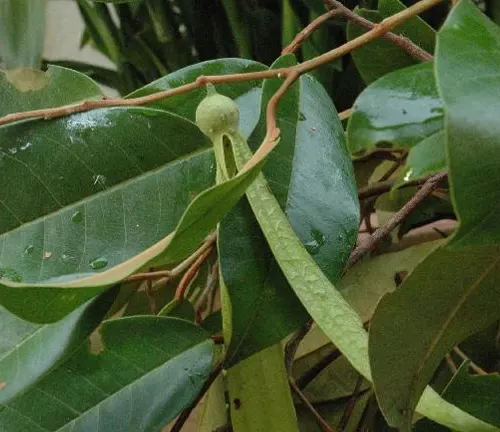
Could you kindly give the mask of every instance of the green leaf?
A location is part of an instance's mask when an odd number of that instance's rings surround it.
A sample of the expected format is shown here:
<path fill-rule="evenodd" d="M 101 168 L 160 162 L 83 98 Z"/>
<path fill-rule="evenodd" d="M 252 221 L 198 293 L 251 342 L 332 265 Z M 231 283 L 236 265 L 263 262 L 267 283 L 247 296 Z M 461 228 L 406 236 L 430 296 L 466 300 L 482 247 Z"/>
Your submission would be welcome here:
<path fill-rule="evenodd" d="M 497 374 L 483 375 L 469 375 L 468 370 L 469 366 L 468 362 L 464 362 L 446 388 L 443 394 L 444 398 L 462 409 L 487 422 L 500 428 L 500 376 Z"/>
<path fill-rule="evenodd" d="M 50 66 L 46 72 L 27 69 L 12 71 L 0 72 L 0 99 L 2 103 L 0 107 L 0 116 L 16 112 L 55 107 L 76 102 L 87 99 L 100 99 L 102 95 L 98 85 L 86 76 L 78 72 L 58 66 Z"/>
<path fill-rule="evenodd" d="M 439 34 L 436 61 L 437 82 L 445 104 L 448 164 L 453 203 L 460 222 L 459 230 L 446 245 L 429 256 L 410 276 L 398 291 L 382 299 L 372 321 L 370 331 L 370 355 L 375 387 L 381 408 L 390 424 L 400 427 L 409 427 L 413 411 L 421 393 L 445 354 L 457 343 L 494 322 L 500 317 L 498 305 L 492 300 L 500 295 L 500 267 L 499 222 L 496 216 L 500 195 L 498 188 L 500 177 L 498 169 L 500 144 L 498 123 L 494 113 L 499 104 L 494 96 L 500 87 L 499 71 L 500 29 L 492 23 L 470 2 L 462 1 L 452 10 Z M 461 72 L 459 77 L 449 75 L 459 67 Z"/>
<path fill-rule="evenodd" d="M 406 161 L 405 168 L 398 181 L 396 187 L 406 182 L 421 178 L 427 175 L 441 171 L 447 168 L 447 164 L 445 150 L 445 144 L 446 136 L 444 131 L 440 131 L 423 140 L 414 147 L 410 149 Z"/>
<path fill-rule="evenodd" d="M 356 153 L 379 147 L 392 147 L 409 148 L 443 128 L 443 117 L 442 102 L 438 94 L 432 63 L 424 63 L 393 72 L 379 79 L 363 91 L 357 99 L 353 107 L 354 111 L 349 121 L 347 130 L 348 136 L 348 145 L 351 152 Z"/>
<path fill-rule="evenodd" d="M 270 155 L 264 169 L 272 190 L 279 201 L 295 231 L 315 260 L 332 280 L 338 280 L 355 240 L 358 223 L 357 195 L 350 179 L 351 163 L 345 151 L 341 126 L 335 121 L 336 115 L 330 99 L 317 81 L 306 75 L 287 94 L 280 103 L 277 122 L 282 134 L 280 143 Z M 266 347 L 276 343 L 297 328 L 307 317 L 275 261 L 248 203 L 242 201 L 219 226 L 219 251 L 222 275 L 228 292 L 232 311 L 232 335 L 227 357 L 230 365 Z M 264 81 L 262 93 L 261 112 L 265 113 L 265 106 L 282 82 L 277 79 Z M 265 115 L 263 115 L 250 139 L 250 147 L 257 148 L 265 133 Z M 291 55 L 277 61 L 272 67 L 282 67 L 295 63 Z M 314 182 L 300 180 L 313 178 Z"/>
<path fill-rule="evenodd" d="M 298 426 L 284 362 L 284 356 L 281 344 L 277 344 L 250 357 L 227 371 L 227 382 L 230 400 L 231 422 L 235 431 L 261 432 L 273 431 L 278 432 L 298 432 Z"/>
<path fill-rule="evenodd" d="M 394 291 L 398 287 L 396 276 L 401 273 L 408 274 L 428 255 L 443 241 L 434 241 L 425 243 L 396 252 L 378 256 L 362 261 L 352 268 L 347 273 L 340 281 L 338 287 L 341 293 L 350 305 L 351 305 L 361 318 L 363 322 L 367 322 L 371 319 L 377 305 L 381 298 L 386 294 Z"/>
<path fill-rule="evenodd" d="M 213 359 L 213 344 L 201 329 L 182 320 L 159 317 L 134 317 L 109 321 L 104 324 L 89 342 L 82 346 L 67 362 L 60 366 L 22 395 L 6 404 L 0 406 L 0 426 L 4 432 L 53 432 L 120 431 L 124 432 L 149 431 L 159 431 L 191 403 L 201 389 L 211 370 Z"/>
<path fill-rule="evenodd" d="M 174 72 L 149 84 L 127 96 L 127 98 L 140 97 L 175 88 L 194 81 L 201 75 L 227 75 L 237 73 L 262 71 L 268 68 L 264 65 L 250 60 L 240 59 L 224 59 L 220 60 L 213 60 L 195 64 Z M 250 104 L 240 105 L 240 117 L 242 132 L 250 134 L 255 124 L 249 129 L 245 127 L 249 119 L 258 119 L 259 112 L 255 110 L 255 101 L 258 105 L 260 81 L 246 81 L 244 82 L 218 84 L 216 88 L 218 92 L 236 101 L 240 97 L 245 96 L 249 97 Z M 194 121 L 196 108 L 206 95 L 205 89 L 202 88 L 151 103 L 147 106 L 172 112 Z"/>
<path fill-rule="evenodd" d="M 0 403 L 5 404 L 17 395 L 30 387 L 62 361 L 66 360 L 97 326 L 108 311 L 116 296 L 118 290 L 113 289 L 81 306 L 62 320 L 54 324 L 38 326 L 21 320 L 0 306 L 0 326 L 3 330 L 0 346 Z"/>
<path fill-rule="evenodd" d="M 368 379 L 372 379 L 368 357 L 368 338 L 359 317 L 318 267 L 295 234 L 280 206 L 278 201 L 271 192 L 263 175 L 261 173 L 245 193 L 275 258 L 293 289 L 305 307 L 319 326 L 358 371 Z M 428 388 L 426 391 L 419 407 L 419 412 L 433 419 L 460 430 L 465 427 L 478 428 L 477 430 L 488 430 L 489 426 L 441 399 L 432 389 Z M 234 158 L 239 170 L 251 156 L 251 152 L 243 138 L 234 135 L 232 139 Z M 351 172 L 351 180 L 354 185 L 354 179 Z"/>
<path fill-rule="evenodd" d="M 46 4 L 45 0 L 2 0 L 0 4 L 0 52 L 2 53 L 3 67 L 7 69 L 30 68 L 36 69 L 40 67 L 45 37 L 45 10 Z"/>
<path fill-rule="evenodd" d="M 370 83 L 391 72 L 417 63 L 417 61 L 391 42 L 380 38 L 378 40 L 371 42 L 356 50 L 352 54 L 355 64 L 366 83 Z M 419 17 L 413 17 L 392 32 L 407 38 L 428 52 L 432 53 L 434 49 L 435 31 Z M 405 5 L 398 0 L 379 0 L 378 11 L 363 9 L 355 10 L 359 15 L 375 23 L 379 23 L 384 19 L 405 9 Z M 367 30 L 350 21 L 347 26 L 347 39 L 351 40 L 364 34 Z"/>

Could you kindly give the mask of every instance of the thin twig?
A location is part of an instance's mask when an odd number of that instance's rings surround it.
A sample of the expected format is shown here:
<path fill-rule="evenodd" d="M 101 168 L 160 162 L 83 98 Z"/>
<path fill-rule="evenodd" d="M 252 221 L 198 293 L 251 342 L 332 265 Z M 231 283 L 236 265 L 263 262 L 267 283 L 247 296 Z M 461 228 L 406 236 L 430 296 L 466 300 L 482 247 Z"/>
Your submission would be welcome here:
<path fill-rule="evenodd" d="M 338 431 L 343 431 L 346 427 L 354 409 L 356 404 L 356 402 L 360 395 L 360 389 L 363 382 L 363 377 L 360 373 L 358 375 L 353 392 L 350 397 L 345 406 L 344 412 L 337 426 Z"/>
<path fill-rule="evenodd" d="M 457 372 L 457 368 L 450 354 L 449 353 L 445 355 L 445 361 L 452 374 L 454 374 Z"/>
<path fill-rule="evenodd" d="M 216 365 L 216 366 L 204 384 L 200 392 L 195 399 L 188 408 L 183 411 L 179 416 L 170 431 L 171 432 L 180 432 L 185 423 L 194 409 L 202 399 L 222 370 L 222 361 Z"/>
<path fill-rule="evenodd" d="M 193 82 L 168 90 L 141 97 L 127 99 L 117 98 L 84 101 L 73 104 L 57 107 L 9 114 L 0 118 L 0 126 L 16 121 L 34 118 L 51 119 L 70 115 L 78 112 L 82 112 L 105 107 L 132 106 L 138 106 L 143 105 L 204 87 L 209 83 L 216 84 L 265 79 L 277 76 L 287 78 L 295 76 L 292 82 L 299 76 L 330 62 L 382 36 L 413 17 L 440 3 L 443 0 L 421 0 L 421 1 L 387 18 L 377 24 L 370 23 L 371 29 L 358 37 L 340 46 L 314 58 L 297 65 L 286 68 L 270 69 L 264 71 L 216 76 L 200 76 Z M 277 139 L 276 135 L 269 132 L 276 132 L 275 127 L 268 128 L 268 135 L 264 143 L 273 142 Z M 346 8 L 349 13 L 358 16 Z"/>
<path fill-rule="evenodd" d="M 469 363 L 470 368 L 478 374 L 483 375 L 487 375 L 488 373 L 483 369 L 475 363 L 457 346 L 456 345 L 453 349 L 453 350 L 458 356 Z"/>
<path fill-rule="evenodd" d="M 300 32 L 298 33 L 290 44 L 282 50 L 281 55 L 289 54 L 295 52 L 301 45 L 309 36 L 326 22 L 331 19 L 338 17 L 342 17 L 343 14 L 342 11 L 332 9 L 321 15 L 314 20 L 308 25 Z"/>
<path fill-rule="evenodd" d="M 379 182 L 363 187 L 358 190 L 358 199 L 362 200 L 380 195 L 391 191 L 391 190 L 397 182 L 397 180 L 387 180 L 385 181 Z M 428 174 L 428 176 L 418 179 L 413 180 L 405 183 L 400 186 L 400 188 L 405 188 L 414 186 L 418 186 L 424 184 L 433 176 Z"/>
<path fill-rule="evenodd" d="M 337 349 L 332 349 L 332 351 L 322 358 L 302 375 L 296 379 L 296 383 L 298 387 L 302 390 L 310 383 L 327 367 L 341 356 L 341 352 Z"/>
<path fill-rule="evenodd" d="M 323 432 L 336 432 L 321 416 L 297 386 L 295 382 L 292 377 L 289 377 L 290 386 L 293 391 L 305 406 L 311 413 L 314 417 L 318 424 L 321 428 Z"/>
<path fill-rule="evenodd" d="M 385 39 L 391 42 L 399 47 L 408 54 L 414 58 L 421 61 L 429 61 L 433 59 L 432 55 L 415 44 L 410 40 L 402 36 L 389 32 L 381 36 Z M 340 11 L 344 18 L 362 27 L 371 30 L 378 25 L 364 18 L 352 11 L 337 0 L 324 0 L 325 5 L 332 10 Z"/>
<path fill-rule="evenodd" d="M 147 295 L 150 312 L 154 315 L 156 315 L 156 308 L 157 310 L 156 304 L 156 300 L 155 295 L 153 289 L 153 284 L 151 279 L 150 279 L 146 281 L 146 295 Z"/>
<path fill-rule="evenodd" d="M 203 313 L 208 300 L 211 296 L 212 292 L 215 288 L 217 284 L 218 280 L 218 262 L 216 262 L 211 269 L 203 290 L 195 306 L 195 319 L 197 324 L 200 324 L 203 320 Z"/>
<path fill-rule="evenodd" d="M 345 268 L 349 269 L 360 260 L 362 256 L 376 248 L 380 241 L 405 220 L 405 219 L 424 199 L 432 193 L 447 176 L 447 172 L 442 172 L 432 176 L 427 180 L 419 191 L 396 213 L 393 216 L 388 223 L 383 226 L 378 228 L 373 234 L 359 245 L 352 253 Z"/>
<path fill-rule="evenodd" d="M 339 112 L 339 117 L 341 121 L 348 119 L 352 114 L 353 112 L 353 108 L 350 108 L 345 110 L 340 113 Z"/>
<path fill-rule="evenodd" d="M 177 300 L 184 298 L 185 292 L 188 287 L 197 275 L 201 266 L 212 252 L 213 248 L 213 244 L 212 246 L 208 248 L 195 260 L 184 274 L 176 289 L 174 298 Z"/>
<path fill-rule="evenodd" d="M 310 330 L 313 324 L 313 320 L 310 320 L 302 326 L 292 337 L 287 343 L 285 347 L 285 351 L 284 355 L 285 359 L 285 366 L 288 372 L 289 376 L 291 376 L 293 362 L 298 348 L 300 344 L 304 338 Z"/>
<path fill-rule="evenodd" d="M 138 273 L 130 276 L 123 281 L 123 283 L 127 283 L 157 279 L 166 278 L 171 279 L 176 277 L 181 274 L 189 268 L 195 260 L 207 250 L 212 248 L 217 238 L 217 234 L 212 232 L 206 239 L 202 246 L 185 260 L 173 269 L 171 270 L 153 271 L 145 273 Z"/>

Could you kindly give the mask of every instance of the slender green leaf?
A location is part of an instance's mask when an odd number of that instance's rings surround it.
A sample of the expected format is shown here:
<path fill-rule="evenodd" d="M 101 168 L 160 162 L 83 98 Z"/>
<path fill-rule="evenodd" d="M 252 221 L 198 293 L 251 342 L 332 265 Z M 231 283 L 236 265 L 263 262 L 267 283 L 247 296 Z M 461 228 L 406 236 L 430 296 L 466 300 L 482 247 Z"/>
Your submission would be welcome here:
<path fill-rule="evenodd" d="M 385 147 L 397 147 L 408 148 L 413 146 L 425 138 L 443 129 L 443 117 L 442 102 L 438 94 L 434 76 L 432 63 L 424 63 L 393 72 L 381 78 L 365 89 L 357 99 L 353 107 L 354 111 L 348 123 L 348 144 L 351 152 L 356 153 L 373 149 L 378 146 Z"/>
<path fill-rule="evenodd" d="M 40 67 L 45 37 L 45 14 L 46 0 L 1 0 L 0 5 L 0 52 L 2 53 L 3 67 L 7 69 L 30 68 L 36 69 Z"/>
<path fill-rule="evenodd" d="M 15 112 L 54 107 L 72 103 L 87 99 L 98 99 L 103 96 L 97 84 L 83 74 L 63 67 L 50 66 L 46 72 L 25 69 L 14 71 L 0 72 L 0 98 L 2 102 L 0 106 L 0 116 Z"/>
<path fill-rule="evenodd" d="M 2 331 L 2 336 L 0 348 L 0 403 L 5 404 L 18 394 L 29 388 L 57 365 L 66 360 L 97 326 L 108 310 L 116 297 L 118 290 L 114 289 L 109 291 L 102 295 L 85 303 L 62 320 L 54 324 L 38 326 L 21 320 L 0 306 L 0 327 Z"/>
<path fill-rule="evenodd" d="M 448 17 L 438 36 L 436 67 L 438 87 L 445 103 L 448 163 L 453 202 L 460 222 L 459 230 L 446 245 L 432 254 L 413 272 L 400 289 L 382 300 L 374 315 L 370 329 L 370 356 L 375 388 L 381 408 L 390 424 L 409 429 L 413 411 L 422 392 L 445 354 L 457 343 L 494 322 L 500 317 L 498 304 L 491 300 L 499 297 L 500 257 L 498 206 L 500 195 L 498 190 L 500 154 L 499 125 L 494 113 L 499 103 L 495 96 L 500 86 L 498 65 L 500 61 L 500 29 L 491 22 L 469 1 L 461 1 Z M 461 67 L 460 77 L 451 76 L 451 71 Z"/>
<path fill-rule="evenodd" d="M 277 344 L 250 357 L 228 370 L 227 381 L 230 400 L 231 422 L 235 432 L 266 432 L 270 431 L 281 432 L 298 432 L 298 426 L 284 362 L 284 355 L 281 344 Z"/>
<path fill-rule="evenodd" d="M 390 72 L 415 64 L 417 61 L 391 42 L 379 38 L 378 40 L 371 42 L 354 51 L 352 55 L 356 65 L 365 82 L 370 83 Z M 394 33 L 402 35 L 406 37 L 424 49 L 431 53 L 434 49 L 435 31 L 419 17 L 414 17 L 395 29 Z M 390 16 L 406 8 L 399 0 L 380 0 L 378 6 L 378 11 L 363 9 L 356 10 L 358 14 L 371 21 L 377 23 Z M 353 22 L 349 22 L 347 26 L 347 39 L 351 40 L 365 33 L 367 30 L 359 26 Z"/>
<path fill-rule="evenodd" d="M 204 332 L 196 326 L 181 320 L 161 317 L 134 317 L 109 321 L 65 363 L 53 371 L 24 394 L 6 404 L 0 406 L 0 428 L 6 432 L 56 432 L 104 432 L 109 431 L 138 432 L 159 431 L 189 405 L 197 395 L 211 370 L 213 359 L 213 344 Z"/>
<path fill-rule="evenodd" d="M 317 81 L 306 75 L 290 90 L 280 103 L 278 114 L 278 125 L 282 132 L 280 143 L 270 156 L 264 168 L 272 190 L 278 198 L 293 228 L 314 259 L 333 281 L 338 279 L 355 240 L 358 223 L 356 195 L 352 183 L 342 179 L 348 178 L 351 164 L 345 151 L 340 126 L 333 122 L 335 112 L 330 100 Z M 280 340 L 297 328 L 307 317 L 273 258 L 265 239 L 248 204 L 242 201 L 219 226 L 219 251 L 222 275 L 230 298 L 232 313 L 232 330 L 231 343 L 228 349 L 228 359 L 230 363 L 236 362 Z M 270 98 L 280 85 L 280 80 L 264 81 L 262 93 L 262 113 Z M 265 134 L 265 115 L 250 138 L 250 144 L 255 150 Z M 272 67 L 283 67 L 294 63 L 292 57 L 284 57 L 276 62 Z M 316 178 L 314 184 L 299 179 Z M 332 172 L 339 173 L 332 177 Z"/>

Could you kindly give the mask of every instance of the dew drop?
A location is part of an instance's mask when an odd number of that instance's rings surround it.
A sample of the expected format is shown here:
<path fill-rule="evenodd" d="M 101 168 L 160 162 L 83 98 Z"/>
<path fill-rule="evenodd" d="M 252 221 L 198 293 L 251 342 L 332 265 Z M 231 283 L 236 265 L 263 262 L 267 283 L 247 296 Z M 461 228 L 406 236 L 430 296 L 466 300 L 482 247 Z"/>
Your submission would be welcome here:
<path fill-rule="evenodd" d="M 52 252 L 48 251 L 44 252 L 43 258 L 44 260 L 48 259 L 52 256 Z"/>
<path fill-rule="evenodd" d="M 81 211 L 75 211 L 71 217 L 72 222 L 75 223 L 81 223 L 83 220 L 83 215 Z"/>
<path fill-rule="evenodd" d="M 305 113 L 300 112 L 299 115 L 299 121 L 305 121 L 307 119 L 305 115 L 303 114 Z"/>
<path fill-rule="evenodd" d="M 68 263 L 75 260 L 75 257 L 69 254 L 65 253 L 63 253 L 61 257 L 62 262 L 64 263 Z"/>
<path fill-rule="evenodd" d="M 103 257 L 100 257 L 94 260 L 89 263 L 90 267 L 94 270 L 98 270 L 103 268 L 107 266 L 108 262 L 108 260 L 107 259 Z"/>
<path fill-rule="evenodd" d="M 29 246 L 28 244 L 24 250 L 24 254 L 27 255 L 25 254 L 30 254 L 34 251 L 34 247 L 31 243 Z"/>

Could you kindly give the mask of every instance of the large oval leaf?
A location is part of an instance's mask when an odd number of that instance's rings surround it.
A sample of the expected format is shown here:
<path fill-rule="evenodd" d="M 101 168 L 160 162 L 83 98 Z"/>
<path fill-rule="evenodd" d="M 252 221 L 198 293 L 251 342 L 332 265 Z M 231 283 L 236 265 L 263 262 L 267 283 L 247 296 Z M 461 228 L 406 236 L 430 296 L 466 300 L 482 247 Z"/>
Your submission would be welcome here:
<path fill-rule="evenodd" d="M 379 79 L 363 91 L 357 99 L 353 107 L 354 111 L 348 123 L 348 144 L 351 152 L 356 153 L 373 149 L 379 146 L 409 148 L 443 128 L 443 117 L 442 102 L 437 91 L 432 63 L 424 63 L 393 72 Z"/>
<path fill-rule="evenodd" d="M 116 431 L 129 432 L 158 432 L 190 404 L 200 391 L 212 368 L 213 356 L 213 344 L 205 332 L 196 326 L 182 320 L 160 317 L 135 317 L 108 321 L 100 329 L 98 335 L 79 349 L 70 359 L 25 393 L 6 404 L 0 406 L 0 427 L 4 432 L 34 431 L 81 432 L 93 431 L 98 432 Z"/>
<path fill-rule="evenodd" d="M 77 102 L 81 100 L 101 98 L 102 94 L 98 85 L 84 74 L 58 66 L 49 66 L 48 70 L 44 72 L 32 69 L 24 69 L 4 72 L 0 70 L 0 116 L 15 112 L 54 107 Z"/>
<path fill-rule="evenodd" d="M 336 113 L 330 99 L 319 83 L 310 76 L 304 76 L 292 87 L 280 103 L 278 114 L 278 124 L 282 134 L 280 143 L 270 156 L 264 168 L 272 190 L 285 211 L 295 231 L 318 263 L 333 281 L 338 279 L 355 240 L 358 223 L 358 206 L 356 193 L 351 176 L 351 162 L 345 150 L 341 125 L 336 120 Z M 260 350 L 277 342 L 298 327 L 307 316 L 274 260 L 263 235 L 247 203 L 241 202 L 219 226 L 219 249 L 222 275 L 228 292 L 232 311 L 231 343 L 228 350 L 228 362 L 232 364 Z M 264 81 L 262 99 L 262 111 L 281 83 L 277 78 Z M 265 132 L 265 119 L 263 115 L 249 141 L 251 146 L 256 149 Z M 295 62 L 290 55 L 279 60 L 272 67 L 284 67 Z"/>
<path fill-rule="evenodd" d="M 439 34 L 436 62 L 439 89 L 445 103 L 447 147 L 453 203 L 460 222 L 459 230 L 447 244 L 428 257 L 404 283 L 400 290 L 382 300 L 373 318 L 370 333 L 370 353 L 375 387 L 380 405 L 389 422 L 395 426 L 408 427 L 416 404 L 424 388 L 445 354 L 457 343 L 500 318 L 497 300 L 500 296 L 500 244 L 498 210 L 499 194 L 500 130 L 495 113 L 500 106 L 497 96 L 500 86 L 499 70 L 500 54 L 500 29 L 491 22 L 469 1 L 461 1 L 452 11 Z M 452 76 L 451 71 L 461 68 L 460 76 Z"/>
<path fill-rule="evenodd" d="M 39 326 L 24 321 L 16 317 L 0 306 L 0 327 L 2 331 L 0 342 L 0 403 L 6 403 L 14 397 L 31 386 L 74 352 L 97 326 L 108 311 L 116 296 L 118 290 L 111 290 L 96 298 L 89 301 L 55 324 Z"/>

